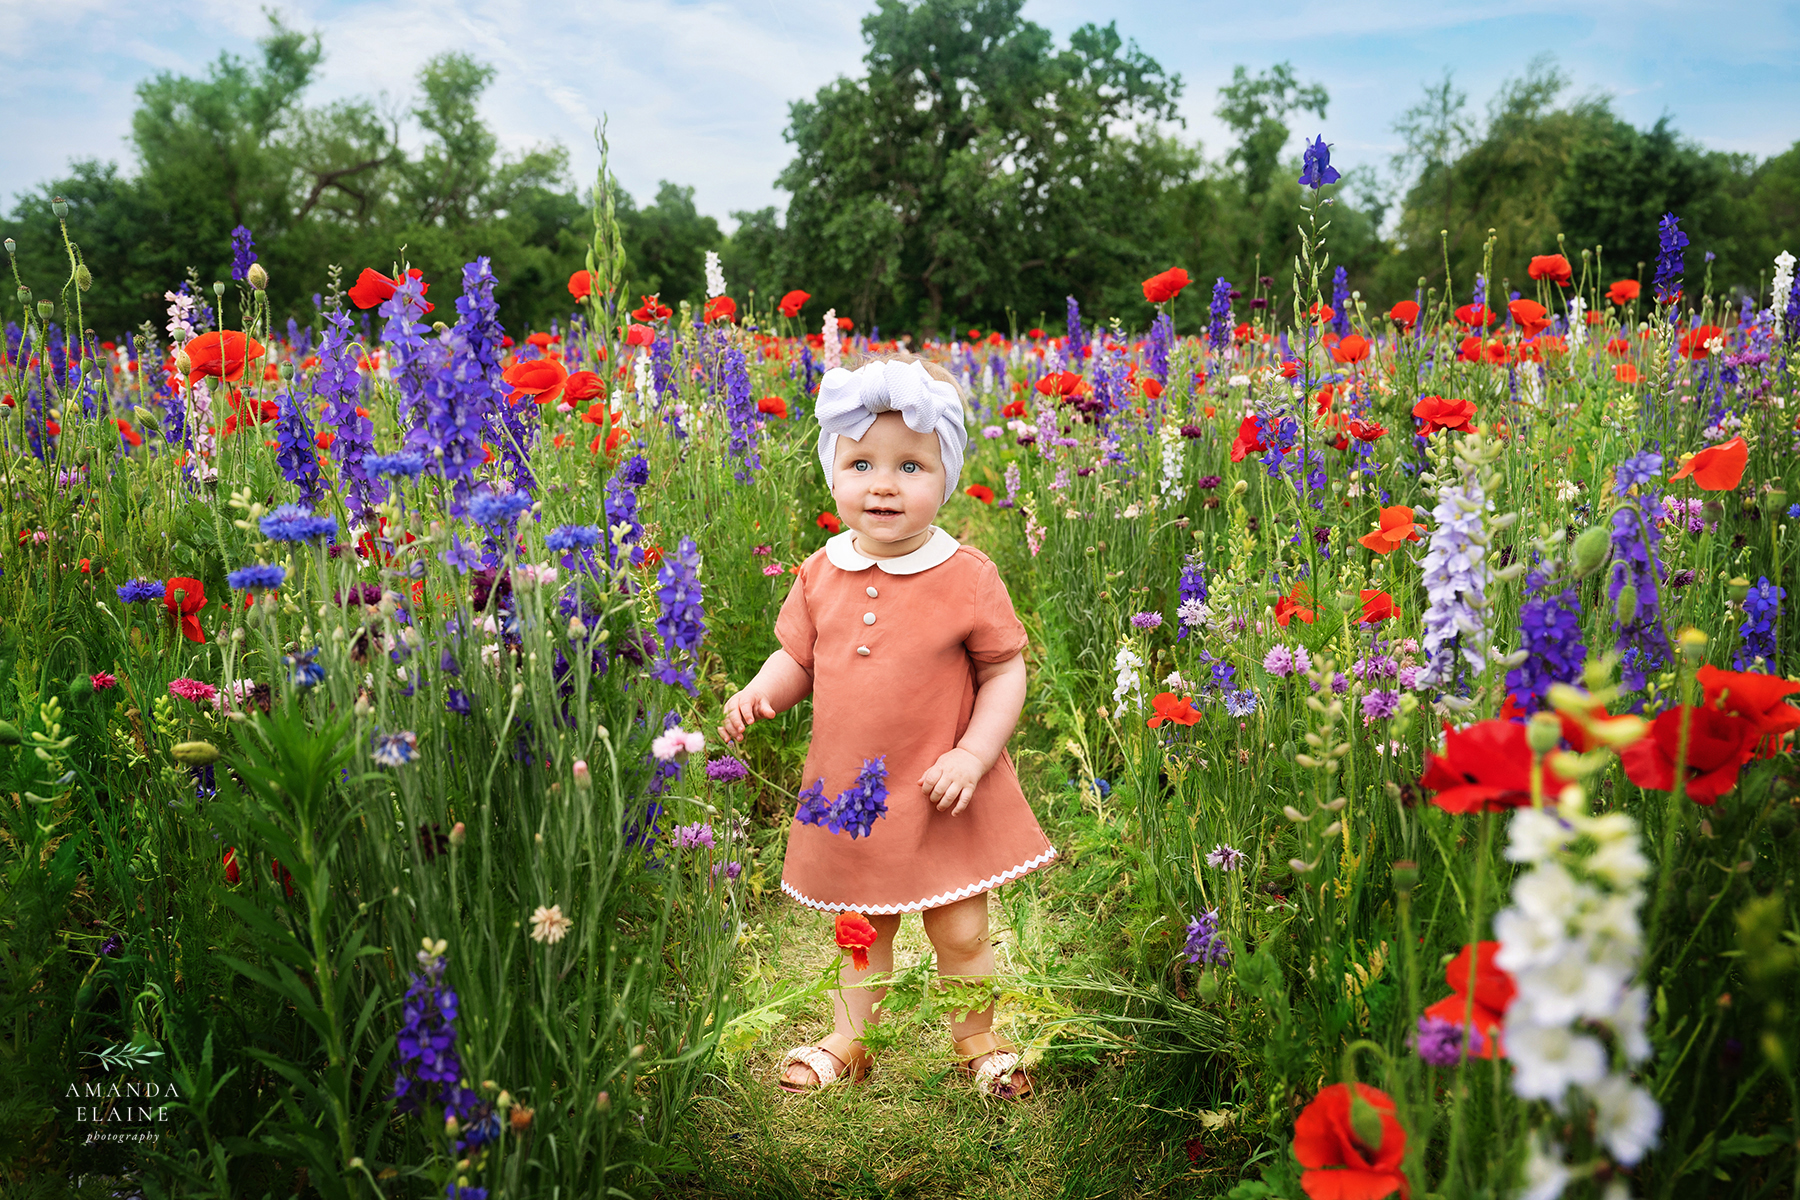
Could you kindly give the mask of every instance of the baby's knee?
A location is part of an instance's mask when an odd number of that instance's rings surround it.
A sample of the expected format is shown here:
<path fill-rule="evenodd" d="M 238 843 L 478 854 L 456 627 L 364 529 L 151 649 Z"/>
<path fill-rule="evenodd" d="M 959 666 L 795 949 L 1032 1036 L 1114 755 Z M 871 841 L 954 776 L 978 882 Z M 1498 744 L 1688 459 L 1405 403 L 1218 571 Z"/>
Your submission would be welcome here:
<path fill-rule="evenodd" d="M 989 945 L 990 937 L 985 912 L 957 914 L 954 918 L 934 917 L 930 911 L 924 914 L 925 931 L 940 958 L 969 959 L 981 953 Z"/>

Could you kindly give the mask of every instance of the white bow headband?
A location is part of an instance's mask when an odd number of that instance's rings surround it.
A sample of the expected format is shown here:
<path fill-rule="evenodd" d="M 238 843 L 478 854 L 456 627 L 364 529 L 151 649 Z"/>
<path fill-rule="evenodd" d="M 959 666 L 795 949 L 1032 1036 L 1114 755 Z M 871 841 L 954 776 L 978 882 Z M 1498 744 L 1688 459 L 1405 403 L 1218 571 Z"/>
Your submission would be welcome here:
<path fill-rule="evenodd" d="M 824 373 L 815 410 L 821 428 L 818 454 L 830 487 L 838 436 L 861 440 L 880 412 L 900 412 L 908 428 L 918 433 L 937 431 L 946 475 L 944 503 L 955 494 L 968 441 L 960 392 L 954 385 L 932 377 L 920 360 L 908 362 L 882 361 L 869 363 L 853 372 L 839 366 Z"/>

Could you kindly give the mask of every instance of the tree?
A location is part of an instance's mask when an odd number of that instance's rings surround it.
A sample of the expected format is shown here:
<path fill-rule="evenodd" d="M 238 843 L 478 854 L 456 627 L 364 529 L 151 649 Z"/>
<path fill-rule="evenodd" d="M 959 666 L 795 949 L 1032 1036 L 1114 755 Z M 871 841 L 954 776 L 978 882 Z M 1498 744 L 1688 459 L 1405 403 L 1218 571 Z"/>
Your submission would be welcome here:
<path fill-rule="evenodd" d="M 654 204 L 637 210 L 628 196 L 622 194 L 618 217 L 627 253 L 629 285 L 642 294 L 657 294 L 673 308 L 685 299 L 698 307 L 705 299 L 704 253 L 720 249 L 726 241 L 714 217 L 700 215 L 694 202 L 694 188 L 675 185 L 661 180 Z"/>
<path fill-rule="evenodd" d="M 1433 193 L 1441 194 L 1442 229 L 1448 229 L 1452 223 L 1456 196 L 1454 165 L 1471 142 L 1475 125 L 1466 115 L 1467 94 L 1454 86 L 1452 73 L 1447 67 L 1439 84 L 1425 84 L 1425 97 L 1395 121 L 1393 128 L 1404 140 L 1404 146 L 1391 160 L 1394 171 L 1403 178 L 1414 177 L 1421 209 Z"/>
<path fill-rule="evenodd" d="M 1180 180 L 1165 156 L 1118 154 L 1119 128 L 1172 118 L 1181 83 L 1109 26 L 1081 26 L 1060 51 L 1047 30 L 1018 16 L 1023 0 L 881 0 L 864 22 L 866 78 L 838 80 L 791 106 L 787 136 L 797 153 L 778 183 L 793 194 L 786 221 L 798 269 L 810 285 L 859 320 L 942 329 L 947 319 L 1001 322 L 1005 311 L 1059 307 L 1062 294 L 1096 295 L 1118 266 L 1105 229 L 1128 210 L 1097 211 L 1096 200 L 1130 189 L 1157 191 Z M 1128 183 L 1113 175 L 1129 162 L 1153 176 Z"/>

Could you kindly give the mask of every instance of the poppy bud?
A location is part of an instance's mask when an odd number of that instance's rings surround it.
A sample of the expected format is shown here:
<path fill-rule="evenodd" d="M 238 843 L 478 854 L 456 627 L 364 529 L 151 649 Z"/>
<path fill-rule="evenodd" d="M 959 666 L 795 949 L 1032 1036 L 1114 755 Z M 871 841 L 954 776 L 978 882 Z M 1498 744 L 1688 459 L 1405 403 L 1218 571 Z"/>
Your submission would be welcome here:
<path fill-rule="evenodd" d="M 1538 755 L 1546 754 L 1555 749 L 1561 739 L 1562 734 L 1560 721 L 1552 714 L 1541 712 L 1533 715 L 1526 728 L 1526 740 L 1531 750 Z"/>
<path fill-rule="evenodd" d="M 1750 587 L 1749 581 L 1742 576 L 1730 578 L 1727 589 L 1729 598 L 1734 603 L 1742 603 L 1746 596 Z"/>
<path fill-rule="evenodd" d="M 254 262 L 249 267 L 246 273 L 246 280 L 255 291 L 264 291 L 268 285 L 269 279 L 267 271 L 260 262 Z"/>
<path fill-rule="evenodd" d="M 1596 525 L 1590 527 L 1576 538 L 1573 549 L 1574 566 L 1577 577 L 1586 577 L 1603 566 L 1610 554 L 1610 542 L 1608 530 L 1604 526 Z"/>
<path fill-rule="evenodd" d="M 29 305 L 32 297 L 32 293 L 29 287 L 21 285 L 18 289 L 18 296 L 19 300 L 22 305 Z"/>
<path fill-rule="evenodd" d="M 611 1106 L 610 1097 L 608 1092 L 603 1090 L 597 1094 L 595 1105 L 597 1111 L 604 1112 L 608 1111 Z"/>
<path fill-rule="evenodd" d="M 1379 1111 L 1360 1095 L 1360 1091 L 1351 1086 L 1351 1125 L 1357 1140 L 1373 1153 L 1379 1153 L 1383 1142 L 1383 1125 Z"/>
<path fill-rule="evenodd" d="M 37 306 L 40 317 L 46 320 L 52 316 L 54 312 L 54 305 L 52 301 L 48 300 L 40 300 Z"/>
<path fill-rule="evenodd" d="M 1703 631 L 1690 627 L 1682 632 L 1677 640 L 1684 655 L 1692 665 L 1696 665 L 1702 661 L 1709 641 L 1708 637 Z"/>
<path fill-rule="evenodd" d="M 68 210 L 68 205 L 66 199 L 60 195 L 53 197 L 52 208 L 54 215 L 60 220 L 67 217 Z"/>
<path fill-rule="evenodd" d="M 454 846 L 460 846 L 466 843 L 466 824 L 459 821 L 454 824 L 449 835 L 450 843 Z"/>
<path fill-rule="evenodd" d="M 576 787 L 584 791 L 589 790 L 592 786 L 591 772 L 585 760 L 577 760 L 573 765 L 572 772 Z"/>
<path fill-rule="evenodd" d="M 4 240 L 4 249 L 9 256 L 15 255 L 16 250 L 16 242 L 9 237 Z"/>
<path fill-rule="evenodd" d="M 69 682 L 69 693 L 72 699 L 81 699 L 91 694 L 94 690 L 93 684 L 89 675 L 79 675 Z"/>
<path fill-rule="evenodd" d="M 11 722 L 0 720 L 0 745 L 17 745 L 21 743 L 22 737 L 20 730 Z"/>
<path fill-rule="evenodd" d="M 214 281 L 213 289 L 215 297 L 222 300 L 226 287 L 224 281 Z"/>
<path fill-rule="evenodd" d="M 1418 883 L 1419 869 L 1416 861 L 1402 860 L 1392 864 L 1391 873 L 1395 891 L 1402 896 L 1410 895 Z"/>
<path fill-rule="evenodd" d="M 294 374 L 294 367 L 292 362 L 282 362 L 278 368 L 278 373 L 284 381 L 291 381 Z M 253 271 L 259 264 L 252 264 Z"/>
<path fill-rule="evenodd" d="M 177 349 L 173 357 L 173 364 L 180 375 L 186 376 L 191 370 L 191 359 L 184 349 Z"/>
<path fill-rule="evenodd" d="M 85 293 L 92 289 L 93 278 L 92 273 L 85 263 L 77 265 L 74 275 L 75 282 L 79 290 Z"/>
<path fill-rule="evenodd" d="M 216 762 L 221 756 L 221 750 L 210 741 L 200 740 L 177 743 L 171 748 L 171 755 L 177 761 L 187 765 L 196 766 L 206 765 Z"/>
<path fill-rule="evenodd" d="M 1634 584 L 1626 584 L 1620 591 L 1615 608 L 1615 615 L 1620 624 L 1629 624 L 1635 620 L 1638 610 L 1638 593 Z"/>

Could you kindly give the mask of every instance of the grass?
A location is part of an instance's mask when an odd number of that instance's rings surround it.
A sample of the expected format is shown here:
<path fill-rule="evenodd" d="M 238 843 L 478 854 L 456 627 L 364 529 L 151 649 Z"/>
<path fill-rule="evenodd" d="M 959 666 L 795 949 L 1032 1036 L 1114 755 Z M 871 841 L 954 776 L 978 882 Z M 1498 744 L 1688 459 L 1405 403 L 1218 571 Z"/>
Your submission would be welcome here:
<path fill-rule="evenodd" d="M 1052 1046 L 1031 1068 L 1035 1092 L 1019 1103 L 986 1100 L 954 1066 L 946 1021 L 907 1022 L 865 1082 L 791 1097 L 775 1087 L 780 1055 L 790 1046 L 814 1043 L 831 1029 L 830 1007 L 822 997 L 792 1012 L 740 1055 L 724 1055 L 696 1102 L 694 1126 L 696 1171 L 670 1190 L 681 1196 L 919 1198 L 1005 1197 L 1056 1198 L 1223 1196 L 1235 1183 L 1249 1143 L 1206 1129 L 1220 1074 L 1201 1055 L 1139 1053 L 1128 1045 L 1103 1050 L 1079 1033 Z M 1025 770 L 1027 793 L 1061 856 L 1055 865 L 990 893 L 990 917 L 1002 982 L 1024 974 L 1070 981 L 1103 978 L 1129 954 L 1129 889 L 1112 855 L 1069 851 L 1115 837 L 1065 791 L 1057 794 Z M 741 984 L 746 1005 L 777 984 L 816 977 L 836 956 L 830 917 L 765 891 L 760 911 L 762 954 L 747 957 Z M 907 915 L 896 939 L 896 971 L 927 960 L 931 952 L 918 916 Z M 1071 1004 L 1101 1031 L 1108 1006 L 1103 989 L 1076 993 L 1052 987 L 1053 1003 Z M 1023 1045 L 1032 1016 L 1001 1005 L 996 1029 Z M 781 859 L 783 831 L 759 855 L 772 878 Z"/>

